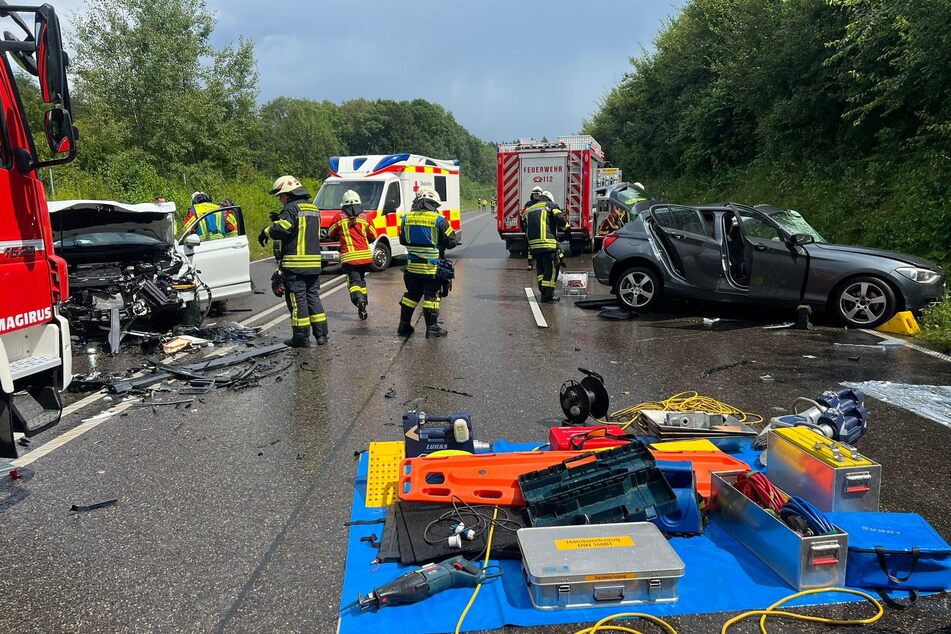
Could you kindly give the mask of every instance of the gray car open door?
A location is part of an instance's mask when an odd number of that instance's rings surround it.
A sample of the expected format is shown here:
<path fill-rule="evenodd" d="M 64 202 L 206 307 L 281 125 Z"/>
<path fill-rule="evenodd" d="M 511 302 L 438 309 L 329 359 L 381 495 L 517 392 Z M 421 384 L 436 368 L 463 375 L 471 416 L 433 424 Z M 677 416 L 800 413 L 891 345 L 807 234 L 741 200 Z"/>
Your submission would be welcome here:
<path fill-rule="evenodd" d="M 674 205 L 654 205 L 647 213 L 652 220 L 655 234 L 676 273 L 690 285 L 704 290 L 716 290 L 721 269 L 721 259 L 720 244 L 713 236 L 713 227 L 707 223 L 700 211 L 694 208 Z"/>
<path fill-rule="evenodd" d="M 808 257 L 804 249 L 789 242 L 786 234 L 764 214 L 747 207 L 731 205 L 731 208 L 738 218 L 745 245 L 745 257 L 749 272 L 749 296 L 754 297 L 795 301 L 801 299 L 808 268 Z"/>

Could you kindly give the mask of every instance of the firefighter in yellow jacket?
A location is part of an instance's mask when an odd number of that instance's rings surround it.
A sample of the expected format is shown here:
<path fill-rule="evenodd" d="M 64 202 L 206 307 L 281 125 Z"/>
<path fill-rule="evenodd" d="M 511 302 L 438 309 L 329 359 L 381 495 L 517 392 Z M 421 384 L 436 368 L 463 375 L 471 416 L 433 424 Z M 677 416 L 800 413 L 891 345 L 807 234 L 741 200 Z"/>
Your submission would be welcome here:
<path fill-rule="evenodd" d="M 372 246 L 377 238 L 376 231 L 362 214 L 362 203 L 358 194 L 352 190 L 347 190 L 342 197 L 342 211 L 338 213 L 328 231 L 327 237 L 331 240 L 338 239 L 343 272 L 347 275 L 351 300 L 358 310 L 358 315 L 361 320 L 367 320 L 368 290 L 366 280 L 366 275 L 372 263 Z"/>
<path fill-rule="evenodd" d="M 538 284 L 542 302 L 558 301 L 554 294 L 557 282 L 559 256 L 558 237 L 559 231 L 568 224 L 561 210 L 554 204 L 551 194 L 546 191 L 532 204 L 526 208 L 523 215 L 528 246 L 535 259 Z"/>
<path fill-rule="evenodd" d="M 414 311 L 421 301 L 426 325 L 426 338 L 446 336 L 447 331 L 438 325 L 441 292 L 445 281 L 438 277 L 445 250 L 455 248 L 459 242 L 449 222 L 439 211 L 441 200 L 437 192 L 429 187 L 421 190 L 412 204 L 411 211 L 402 218 L 398 242 L 406 247 L 408 254 L 404 277 L 406 291 L 401 301 L 401 314 L 397 335 L 409 337 L 414 331 L 411 322 Z"/>
<path fill-rule="evenodd" d="M 279 267 L 284 277 L 288 307 L 290 312 L 293 337 L 285 342 L 290 347 L 309 347 L 309 334 L 312 332 L 318 345 L 326 345 L 328 336 L 327 318 L 319 296 L 319 279 L 321 271 L 320 214 L 316 206 L 310 203 L 311 195 L 298 179 L 290 175 L 277 178 L 269 194 L 277 196 L 282 204 L 282 208 L 273 222 L 262 230 L 258 238 L 259 243 L 264 247 L 272 239 L 280 244 L 275 251 Z"/>

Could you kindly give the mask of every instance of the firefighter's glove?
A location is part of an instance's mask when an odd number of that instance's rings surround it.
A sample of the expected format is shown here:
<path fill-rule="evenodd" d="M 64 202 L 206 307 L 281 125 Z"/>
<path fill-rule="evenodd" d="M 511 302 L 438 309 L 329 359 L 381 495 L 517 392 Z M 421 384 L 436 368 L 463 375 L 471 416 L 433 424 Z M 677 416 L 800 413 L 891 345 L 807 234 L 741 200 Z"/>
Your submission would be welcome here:
<path fill-rule="evenodd" d="M 273 211 L 269 213 L 269 217 L 272 222 L 276 222 L 279 218 L 280 216 L 280 212 L 274 211 Z"/>
<path fill-rule="evenodd" d="M 265 247 L 270 239 L 267 233 L 267 227 L 260 232 L 258 239 L 258 243 L 263 247 Z"/>
<path fill-rule="evenodd" d="M 271 278 L 271 286 L 273 294 L 277 297 L 284 297 L 286 290 L 285 281 L 282 272 L 276 269 Z"/>

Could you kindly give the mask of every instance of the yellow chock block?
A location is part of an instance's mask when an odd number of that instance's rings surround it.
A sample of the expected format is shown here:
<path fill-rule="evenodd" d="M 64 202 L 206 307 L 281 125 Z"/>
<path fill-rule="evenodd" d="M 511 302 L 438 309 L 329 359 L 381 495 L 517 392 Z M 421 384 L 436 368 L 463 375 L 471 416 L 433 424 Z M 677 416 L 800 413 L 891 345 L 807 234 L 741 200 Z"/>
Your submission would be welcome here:
<path fill-rule="evenodd" d="M 903 311 L 897 313 L 887 322 L 876 328 L 878 331 L 891 334 L 914 335 L 920 331 L 920 327 L 911 311 Z"/>
<path fill-rule="evenodd" d="M 371 508 L 387 507 L 398 500 L 399 465 L 405 457 L 405 446 L 403 441 L 388 441 L 384 442 L 371 442 L 369 448 L 366 500 L 366 507 Z"/>

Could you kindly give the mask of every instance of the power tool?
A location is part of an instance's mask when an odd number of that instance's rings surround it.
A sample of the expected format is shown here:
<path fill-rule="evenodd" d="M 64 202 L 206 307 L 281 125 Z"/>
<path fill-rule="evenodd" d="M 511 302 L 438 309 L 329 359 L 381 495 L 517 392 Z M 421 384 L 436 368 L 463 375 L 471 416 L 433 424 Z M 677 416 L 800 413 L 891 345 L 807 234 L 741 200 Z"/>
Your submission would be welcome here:
<path fill-rule="evenodd" d="M 474 453 L 479 449 L 486 449 L 488 445 L 473 440 L 471 416 L 468 412 L 460 412 L 447 416 L 433 416 L 421 411 L 409 411 L 402 416 L 406 458 L 415 457 L 445 450 L 458 450 Z"/>
<path fill-rule="evenodd" d="M 769 428 L 797 426 L 809 427 L 833 440 L 852 445 L 868 430 L 868 411 L 865 405 L 865 396 L 862 391 L 852 388 L 845 388 L 837 391 L 827 390 L 814 400 L 802 397 L 796 399 L 793 404 L 794 414 L 774 417 L 768 426 L 760 433 L 753 446 L 765 446 L 765 438 Z M 810 407 L 801 411 L 796 410 L 799 403 L 807 403 Z"/>
<path fill-rule="evenodd" d="M 456 556 L 439 563 L 428 564 L 419 569 L 408 572 L 389 583 L 375 589 L 367 595 L 359 595 L 357 600 L 341 610 L 341 613 L 357 605 L 363 612 L 385 607 L 417 603 L 445 590 L 453 588 L 474 587 L 488 579 L 499 577 L 501 573 L 486 574 L 485 570 L 461 556 Z"/>

